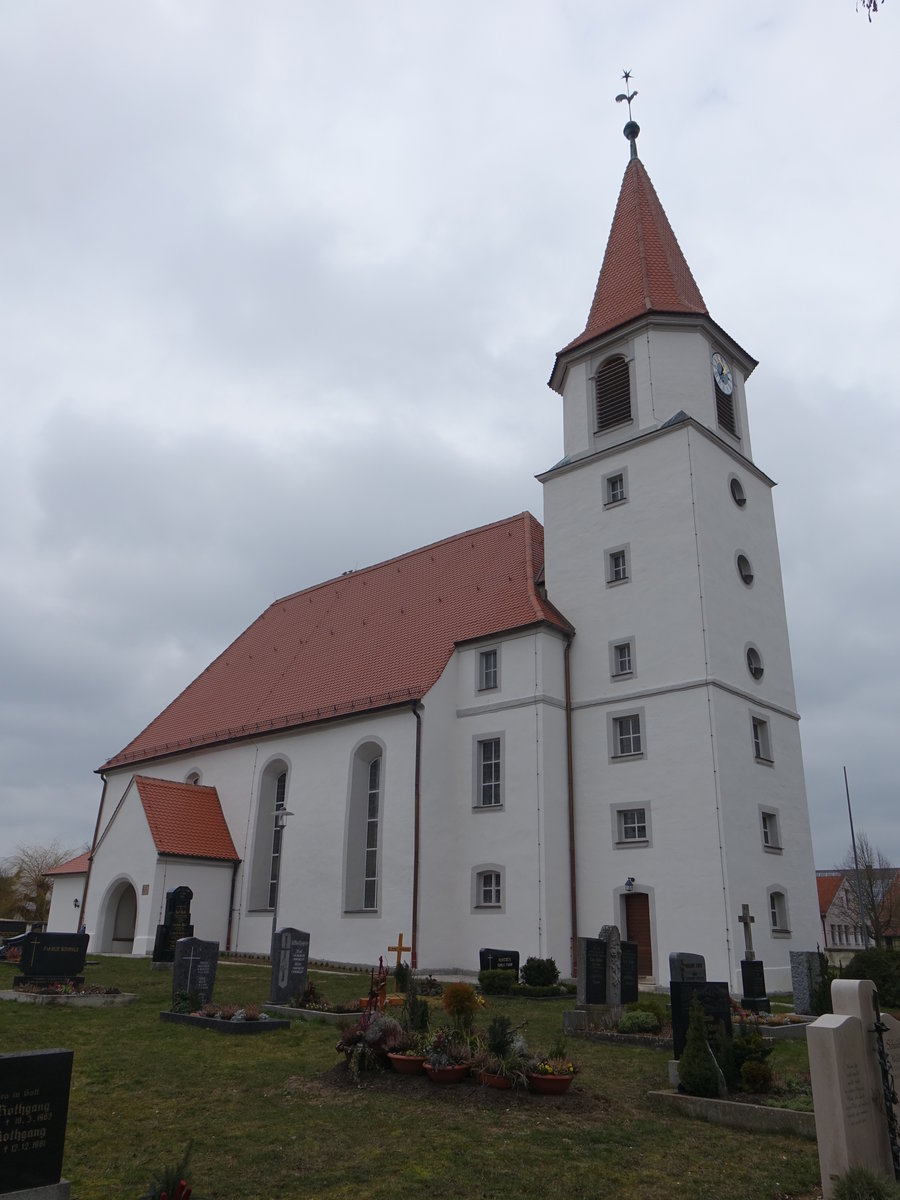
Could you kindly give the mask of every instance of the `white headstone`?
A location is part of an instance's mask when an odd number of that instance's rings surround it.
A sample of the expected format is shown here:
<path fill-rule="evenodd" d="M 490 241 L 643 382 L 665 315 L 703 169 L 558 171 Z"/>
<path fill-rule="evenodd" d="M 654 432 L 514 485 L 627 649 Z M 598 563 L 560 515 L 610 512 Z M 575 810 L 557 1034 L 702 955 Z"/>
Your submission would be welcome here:
<path fill-rule="evenodd" d="M 835 1182 L 853 1166 L 864 1166 L 888 1179 L 894 1176 L 880 1071 L 875 1051 L 870 985 L 857 981 L 835 981 L 832 990 L 834 1013 L 822 1016 L 806 1028 L 823 1193 L 823 1200 L 830 1200 Z"/>

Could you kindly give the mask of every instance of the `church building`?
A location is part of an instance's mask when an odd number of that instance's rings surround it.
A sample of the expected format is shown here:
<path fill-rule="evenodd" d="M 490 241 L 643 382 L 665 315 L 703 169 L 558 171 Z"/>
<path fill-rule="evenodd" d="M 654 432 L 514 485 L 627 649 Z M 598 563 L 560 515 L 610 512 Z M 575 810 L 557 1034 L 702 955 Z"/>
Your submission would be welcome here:
<path fill-rule="evenodd" d="M 525 512 L 278 599 L 132 741 L 99 769 L 103 785 L 91 855 L 67 876 L 50 927 L 86 926 L 94 952 L 151 953 L 168 890 L 189 886 L 195 934 L 234 951 L 266 954 L 275 922 L 311 931 L 311 957 L 370 965 L 403 933 L 419 970 L 476 970 L 481 946 L 555 959 L 564 976 L 574 971 L 577 939 L 612 923 L 639 948 L 639 973 L 647 985 L 666 985 L 670 951 L 704 953 L 709 977 L 738 988 L 747 930 L 770 989 L 790 988 L 789 950 L 812 950 L 820 936 L 816 885 L 770 477 L 752 459 L 746 387 L 756 361 L 710 315 L 636 148 L 637 125 L 628 122 L 630 153 L 586 327 L 556 355 L 549 385 L 562 399 L 563 455 L 543 473 L 544 525 Z"/>

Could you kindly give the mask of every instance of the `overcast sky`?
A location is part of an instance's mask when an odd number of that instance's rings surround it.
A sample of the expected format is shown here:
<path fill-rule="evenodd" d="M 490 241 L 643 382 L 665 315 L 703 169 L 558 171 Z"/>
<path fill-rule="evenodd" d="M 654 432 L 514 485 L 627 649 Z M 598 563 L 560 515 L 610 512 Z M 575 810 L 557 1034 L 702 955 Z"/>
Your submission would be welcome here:
<path fill-rule="evenodd" d="M 899 2 L 868 21 L 851 0 L 641 0 L 442 0 L 212 2 L 169 0 L 5 3 L 0 28 L 0 505 L 0 857 L 19 844 L 58 841 L 76 851 L 91 838 L 101 787 L 93 769 L 121 748 L 276 597 L 442 537 L 543 504 L 534 475 L 562 456 L 561 400 L 545 386 L 556 351 L 584 328 L 627 156 L 621 70 L 632 69 L 640 152 L 713 317 L 761 363 L 747 386 L 755 461 L 773 478 L 816 862 L 831 867 L 849 844 L 841 765 L 848 767 L 856 821 L 898 863 L 900 409 L 896 360 L 900 322 Z"/>

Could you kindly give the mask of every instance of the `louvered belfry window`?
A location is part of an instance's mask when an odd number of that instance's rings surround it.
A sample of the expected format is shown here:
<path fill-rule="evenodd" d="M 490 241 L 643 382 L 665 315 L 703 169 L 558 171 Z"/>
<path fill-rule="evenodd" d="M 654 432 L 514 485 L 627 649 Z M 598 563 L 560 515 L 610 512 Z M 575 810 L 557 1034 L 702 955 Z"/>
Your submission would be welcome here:
<path fill-rule="evenodd" d="M 717 387 L 715 389 L 717 418 L 719 425 L 733 435 L 737 436 L 734 400 L 733 394 L 727 395 Z"/>
<path fill-rule="evenodd" d="M 595 378 L 597 432 L 601 431 L 632 420 L 629 371 L 627 360 L 619 355 L 608 360 L 600 369 Z"/>

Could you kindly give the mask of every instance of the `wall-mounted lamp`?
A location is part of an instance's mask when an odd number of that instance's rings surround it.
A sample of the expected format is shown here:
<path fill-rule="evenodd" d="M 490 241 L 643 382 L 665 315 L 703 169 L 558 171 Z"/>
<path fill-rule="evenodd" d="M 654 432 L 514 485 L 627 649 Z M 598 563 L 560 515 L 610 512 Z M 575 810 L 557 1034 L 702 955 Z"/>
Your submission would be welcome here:
<path fill-rule="evenodd" d="M 632 893 L 634 889 L 635 881 L 634 877 L 629 876 L 626 880 L 625 885 L 625 891 L 628 893 Z"/>
<path fill-rule="evenodd" d="M 79 909 L 80 905 L 78 898 L 74 898 L 73 901 L 73 905 L 76 910 Z"/>

